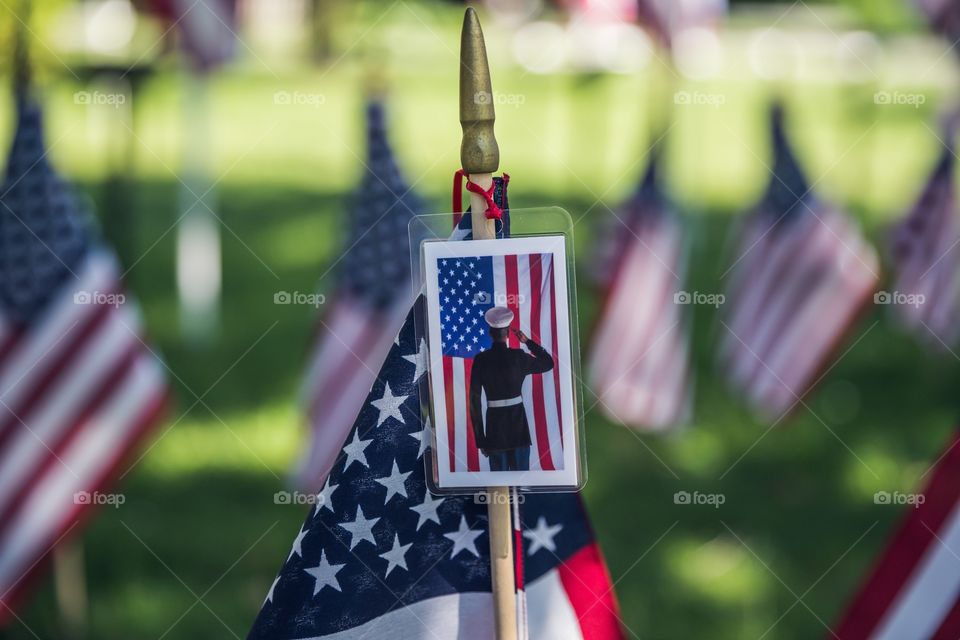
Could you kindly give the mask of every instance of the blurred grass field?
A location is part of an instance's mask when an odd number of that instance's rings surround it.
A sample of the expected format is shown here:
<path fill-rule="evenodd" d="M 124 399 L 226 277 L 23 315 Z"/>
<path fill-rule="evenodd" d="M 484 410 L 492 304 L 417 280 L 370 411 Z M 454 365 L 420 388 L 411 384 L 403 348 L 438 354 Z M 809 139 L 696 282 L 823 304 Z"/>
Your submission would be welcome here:
<path fill-rule="evenodd" d="M 120 485 L 126 504 L 101 510 L 83 537 L 91 601 L 91 639 L 244 637 L 305 515 L 305 507 L 274 504 L 304 437 L 295 399 L 314 309 L 272 304 L 275 291 L 330 290 L 328 270 L 341 251 L 345 196 L 359 176 L 362 146 L 362 66 L 352 55 L 321 69 L 287 68 L 248 55 L 243 64 L 211 80 L 209 130 L 212 173 L 223 224 L 223 323 L 217 343 L 202 348 L 184 343 L 178 331 L 173 255 L 183 143 L 183 78 L 164 69 L 146 85 L 137 102 L 131 236 L 124 245 L 131 287 L 143 303 L 149 329 L 171 369 L 178 404 Z M 589 478 L 584 495 L 616 585 L 626 625 L 637 639 L 803 639 L 825 636 L 904 509 L 873 503 L 875 491 L 915 491 L 955 425 L 959 358 L 925 350 L 895 328 L 882 306 L 871 309 L 817 391 L 787 424 L 767 431 L 730 394 L 712 353 L 718 333 L 714 309 L 695 308 L 696 407 L 693 425 L 668 436 L 637 435 L 592 410 L 586 415 Z M 514 208 L 557 204 L 575 217 L 579 269 L 589 260 L 593 232 L 632 188 L 645 165 L 654 115 L 671 109 L 665 174 L 688 221 L 691 260 L 688 291 L 721 292 L 731 258 L 724 253 L 731 220 L 757 197 L 768 180 L 765 108 L 771 93 L 784 95 L 798 152 L 819 192 L 848 206 L 882 248 L 886 227 L 915 196 L 941 148 L 935 134 L 938 111 L 954 92 L 953 60 L 927 41 L 907 61 L 890 53 L 870 81 L 847 82 L 833 74 L 837 63 L 824 54 L 822 79 L 764 83 L 748 72 L 748 28 L 725 33 L 722 72 L 701 83 L 671 76 L 533 75 L 510 63 L 508 40 L 487 27 L 495 91 L 522 97 L 522 104 L 499 107 L 497 129 Z M 449 209 L 449 182 L 458 161 L 457 60 L 459 9 L 399 5 L 361 41 L 388 50 L 391 134 L 404 171 L 437 212 Z M 108 109 L 74 104 L 74 91 L 90 89 L 61 74 L 45 87 L 51 157 L 103 209 L 110 196 L 104 149 L 123 130 Z M 4 638 L 61 638 L 49 579 L 45 579 Z M 920 91 L 926 100 L 921 106 L 875 104 L 876 90 Z M 676 491 L 725 494 L 721 507 L 674 505 Z M 597 299 L 580 278 L 580 324 L 582 334 L 595 318 Z M 674 104 L 675 90 L 723 95 L 721 106 Z M 319 94 L 321 104 L 276 104 L 276 92 Z M 1 141 L 9 139 L 11 115 L 7 102 L 0 107 Z"/>

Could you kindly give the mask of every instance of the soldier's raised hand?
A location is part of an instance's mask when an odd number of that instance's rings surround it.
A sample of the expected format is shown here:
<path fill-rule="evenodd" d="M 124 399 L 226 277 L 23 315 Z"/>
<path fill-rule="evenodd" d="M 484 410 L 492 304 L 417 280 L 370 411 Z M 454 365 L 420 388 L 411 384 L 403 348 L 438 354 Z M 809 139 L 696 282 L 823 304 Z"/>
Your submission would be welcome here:
<path fill-rule="evenodd" d="M 522 331 L 518 329 L 513 329 L 515 335 L 521 344 L 526 344 L 528 339 L 526 335 Z"/>

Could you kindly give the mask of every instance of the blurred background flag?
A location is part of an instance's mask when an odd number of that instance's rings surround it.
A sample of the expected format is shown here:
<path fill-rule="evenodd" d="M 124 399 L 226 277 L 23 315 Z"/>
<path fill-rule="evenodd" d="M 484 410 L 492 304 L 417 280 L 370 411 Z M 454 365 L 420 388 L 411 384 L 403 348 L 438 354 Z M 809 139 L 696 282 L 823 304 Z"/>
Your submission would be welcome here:
<path fill-rule="evenodd" d="M 69 187 L 51 168 L 44 149 L 41 110 L 24 89 L 17 95 L 17 123 L 0 201 L 0 606 L 0 625 L 11 616 L 13 606 L 43 558 L 68 535 L 75 533 L 79 520 L 92 505 L 103 503 L 97 494 L 106 488 L 118 466 L 158 420 L 168 396 L 161 364 L 143 340 L 139 310 L 124 292 L 115 258 L 94 239 L 87 226 L 90 221 Z"/>
<path fill-rule="evenodd" d="M 422 298 L 408 316 L 377 377 L 343 449 L 267 596 L 248 638 L 255 640 L 330 637 L 342 639 L 386 637 L 445 640 L 467 637 L 489 638 L 494 636 L 486 504 L 472 496 L 434 497 L 426 488 L 424 456 L 431 442 L 429 427 L 420 419 L 424 372 L 414 329 L 414 317 Z M 519 598 L 527 613 L 524 638 L 613 640 L 623 638 L 613 586 L 578 496 L 571 493 L 526 495 L 520 508 L 523 525 L 516 538 L 524 553 L 517 553 Z M 469 215 L 460 222 L 460 233 L 469 228 Z"/>
<path fill-rule="evenodd" d="M 922 494 L 898 494 L 907 498 L 905 518 L 841 620 L 829 637 L 839 640 L 895 639 L 908 638 L 912 640 L 948 640 L 960 637 L 960 557 L 955 550 L 960 546 L 960 433 L 955 433 L 946 450 L 937 461 L 931 472 L 929 481 Z M 880 491 L 874 498 L 878 504 L 891 504 L 892 494 Z"/>
<path fill-rule="evenodd" d="M 402 175 L 388 142 L 383 98 L 370 98 L 366 105 L 367 155 L 361 182 L 348 208 L 346 246 L 343 255 L 335 266 L 337 282 L 333 292 L 325 302 L 326 309 L 318 320 L 302 389 L 302 399 L 308 417 L 310 443 L 295 469 L 296 483 L 306 490 L 317 491 L 322 485 L 376 377 L 376 373 L 402 325 L 413 299 L 409 284 L 410 262 L 408 224 L 413 216 L 423 212 L 423 203 Z"/>
<path fill-rule="evenodd" d="M 746 395 L 748 402 L 765 415 L 781 417 L 795 406 L 811 388 L 828 359 L 853 326 L 861 309 L 870 301 L 879 280 L 879 265 L 876 253 L 845 213 L 815 197 L 785 137 L 782 107 L 772 107 L 771 118 L 774 164 L 767 192 L 743 224 L 732 261 L 726 319 L 721 344 L 721 360 L 734 385 Z"/>
<path fill-rule="evenodd" d="M 210 70 L 229 61 L 235 53 L 236 39 L 236 0 L 149 0 L 149 5 L 152 11 L 167 21 L 178 34 L 180 47 L 188 57 L 195 68 L 202 71 Z"/>
<path fill-rule="evenodd" d="M 894 229 L 892 240 L 892 256 L 895 275 L 893 292 L 881 292 L 879 301 L 890 305 L 900 320 L 925 342 L 945 350 L 960 337 L 960 235 L 955 184 L 955 136 L 960 114 L 953 114 L 942 132 L 944 148 L 931 176 L 910 212 Z"/>
<path fill-rule="evenodd" d="M 596 327 L 588 360 L 588 376 L 603 411 L 612 419 L 636 428 L 662 430 L 688 419 L 691 405 L 688 328 L 686 314 L 689 293 L 682 291 L 685 256 L 681 222 L 673 211 L 657 180 L 658 150 L 653 150 L 643 179 L 635 193 L 606 224 L 597 247 L 598 254 L 593 275 L 603 299 L 601 316 Z"/>

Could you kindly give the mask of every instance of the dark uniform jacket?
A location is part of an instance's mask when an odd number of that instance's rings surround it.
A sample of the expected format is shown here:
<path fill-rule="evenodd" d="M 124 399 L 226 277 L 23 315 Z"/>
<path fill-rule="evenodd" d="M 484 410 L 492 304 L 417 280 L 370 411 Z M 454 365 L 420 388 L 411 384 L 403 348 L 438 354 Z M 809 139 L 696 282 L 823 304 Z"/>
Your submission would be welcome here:
<path fill-rule="evenodd" d="M 470 415 L 477 447 L 488 452 L 504 451 L 532 445 L 523 402 L 505 407 L 488 407 L 485 422 L 482 410 L 481 391 L 485 391 L 487 401 L 511 399 L 520 396 L 523 380 L 527 375 L 543 373 L 551 370 L 554 365 L 553 357 L 542 347 L 529 339 L 526 343 L 530 355 L 521 349 L 512 349 L 502 342 L 494 342 L 491 348 L 480 353 L 474 358 L 470 383 Z"/>

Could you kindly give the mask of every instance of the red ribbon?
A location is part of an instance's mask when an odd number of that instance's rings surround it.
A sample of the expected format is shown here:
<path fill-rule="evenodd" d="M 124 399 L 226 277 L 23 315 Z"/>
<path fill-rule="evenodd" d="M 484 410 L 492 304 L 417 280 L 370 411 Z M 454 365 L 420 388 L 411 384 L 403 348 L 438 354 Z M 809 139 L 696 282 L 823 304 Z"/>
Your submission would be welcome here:
<path fill-rule="evenodd" d="M 459 223 L 463 210 L 462 197 L 463 181 L 466 177 L 466 189 L 470 192 L 482 196 L 486 202 L 487 206 L 485 213 L 487 219 L 500 219 L 503 213 L 499 206 L 495 203 L 493 195 L 496 186 L 495 182 L 486 190 L 470 180 L 469 175 L 463 169 L 459 169 L 455 172 L 453 186 L 453 202 L 454 224 Z M 505 185 L 509 180 L 509 176 L 505 173 L 503 178 Z"/>

